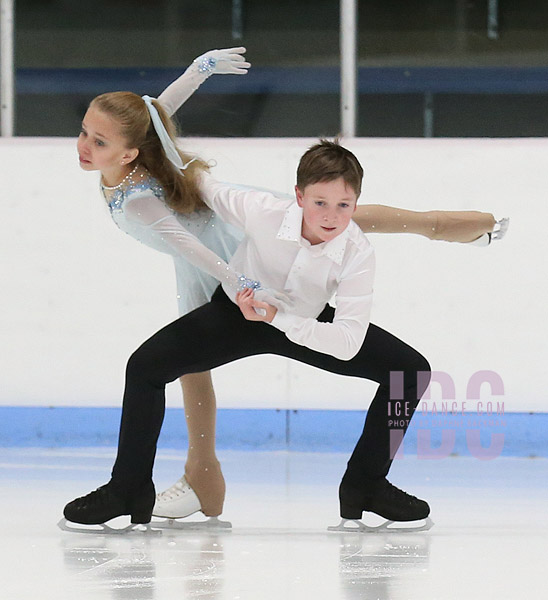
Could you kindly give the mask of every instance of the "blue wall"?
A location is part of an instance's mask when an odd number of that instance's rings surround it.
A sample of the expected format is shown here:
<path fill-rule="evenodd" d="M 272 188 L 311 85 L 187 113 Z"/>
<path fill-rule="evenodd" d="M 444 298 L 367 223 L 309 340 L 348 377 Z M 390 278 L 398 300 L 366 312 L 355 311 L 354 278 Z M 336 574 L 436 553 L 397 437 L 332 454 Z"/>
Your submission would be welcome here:
<path fill-rule="evenodd" d="M 362 411 L 303 410 L 264 410 L 220 409 L 218 413 L 217 436 L 219 449 L 316 451 L 329 452 L 350 452 L 361 432 L 366 413 Z M 403 443 L 403 454 L 417 454 L 418 437 L 426 438 L 428 457 L 422 449 L 424 457 L 436 458 L 436 452 L 446 455 L 476 455 L 484 450 L 485 458 L 498 456 L 548 456 L 548 413 L 511 413 L 487 416 L 469 415 L 424 415 L 417 412 Z M 31 407 L 0 407 L 0 447 L 75 447 L 116 446 L 120 412 L 117 408 Z M 183 411 L 179 409 L 167 409 L 159 446 L 163 448 L 185 449 L 187 442 Z M 498 437 L 500 451 L 494 447 L 495 433 Z M 479 432 L 479 438 L 474 438 L 474 431 Z"/>

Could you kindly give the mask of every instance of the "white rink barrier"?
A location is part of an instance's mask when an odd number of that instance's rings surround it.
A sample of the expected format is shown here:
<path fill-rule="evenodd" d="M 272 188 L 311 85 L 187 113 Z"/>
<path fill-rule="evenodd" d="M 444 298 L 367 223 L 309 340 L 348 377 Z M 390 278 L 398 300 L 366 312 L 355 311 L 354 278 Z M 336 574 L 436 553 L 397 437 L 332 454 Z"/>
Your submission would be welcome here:
<path fill-rule="evenodd" d="M 434 383 L 431 392 L 432 402 L 454 387 L 455 402 L 479 401 L 470 397 L 469 386 L 478 372 L 491 373 L 476 393 L 484 401 L 504 402 L 506 412 L 548 411 L 544 372 L 548 356 L 547 327 L 548 281 L 544 271 L 548 248 L 547 234 L 548 141 L 544 139 L 357 139 L 346 142 L 364 165 L 365 179 L 361 203 L 389 204 L 416 210 L 443 209 L 477 209 L 512 218 L 507 238 L 486 248 L 436 242 L 409 235 L 370 235 L 378 256 L 373 320 L 422 352 L 449 387 Z M 132 351 L 158 328 L 177 317 L 172 260 L 139 244 L 116 228 L 98 191 L 98 175 L 79 170 L 74 139 L 50 138 L 0 139 L 0 162 L 3 174 L 2 203 L 0 328 L 2 340 L 1 406 L 119 406 L 126 360 Z M 264 356 L 243 360 L 214 371 L 218 400 L 221 408 L 366 409 L 376 385 L 325 373 L 278 357 Z M 184 147 L 216 162 L 213 172 L 218 179 L 292 192 L 298 158 L 315 139 L 229 139 L 193 138 L 182 140 Z M 181 406 L 180 389 L 177 383 L 169 385 L 168 406 Z M 504 385 L 500 396 L 490 387 L 494 380 Z"/>

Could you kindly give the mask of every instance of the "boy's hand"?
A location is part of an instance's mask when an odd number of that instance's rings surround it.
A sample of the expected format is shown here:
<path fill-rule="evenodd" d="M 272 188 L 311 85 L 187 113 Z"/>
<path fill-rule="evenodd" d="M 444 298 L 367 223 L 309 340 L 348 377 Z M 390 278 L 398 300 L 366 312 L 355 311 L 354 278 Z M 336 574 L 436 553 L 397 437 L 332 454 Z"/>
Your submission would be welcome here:
<path fill-rule="evenodd" d="M 247 288 L 236 294 L 236 302 L 245 318 L 252 321 L 260 321 L 270 323 L 273 319 L 277 312 L 277 308 L 265 302 L 258 301 L 254 297 L 253 289 Z"/>

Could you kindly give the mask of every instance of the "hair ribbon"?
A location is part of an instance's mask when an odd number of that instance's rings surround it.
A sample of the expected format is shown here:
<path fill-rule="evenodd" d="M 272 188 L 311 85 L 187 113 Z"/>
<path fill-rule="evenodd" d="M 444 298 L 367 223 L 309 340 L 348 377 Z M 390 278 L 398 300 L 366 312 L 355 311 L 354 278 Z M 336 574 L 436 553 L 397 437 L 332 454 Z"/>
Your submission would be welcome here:
<path fill-rule="evenodd" d="M 152 98 L 147 95 L 141 96 L 147 107 L 154 127 L 168 160 L 176 167 L 181 170 L 185 170 L 197 158 L 194 158 L 186 163 L 183 162 L 173 141 L 167 131 L 156 108 L 152 103 Z"/>

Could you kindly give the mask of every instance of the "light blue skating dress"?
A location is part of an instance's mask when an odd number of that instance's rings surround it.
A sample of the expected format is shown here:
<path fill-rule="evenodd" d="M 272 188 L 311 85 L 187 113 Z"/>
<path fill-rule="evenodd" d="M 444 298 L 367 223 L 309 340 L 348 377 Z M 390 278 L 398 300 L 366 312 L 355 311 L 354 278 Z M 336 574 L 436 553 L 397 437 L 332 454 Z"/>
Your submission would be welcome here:
<path fill-rule="evenodd" d="M 101 184 L 101 190 L 109 208 L 113 220 L 120 229 L 142 243 L 154 249 L 172 256 L 175 266 L 179 312 L 181 316 L 208 302 L 220 281 L 232 281 L 236 286 L 238 276 L 226 265 L 242 238 L 242 234 L 234 227 L 225 223 L 209 209 L 205 208 L 188 214 L 177 213 L 166 204 L 163 188 L 144 168 L 139 166 L 120 185 L 110 188 Z"/>

